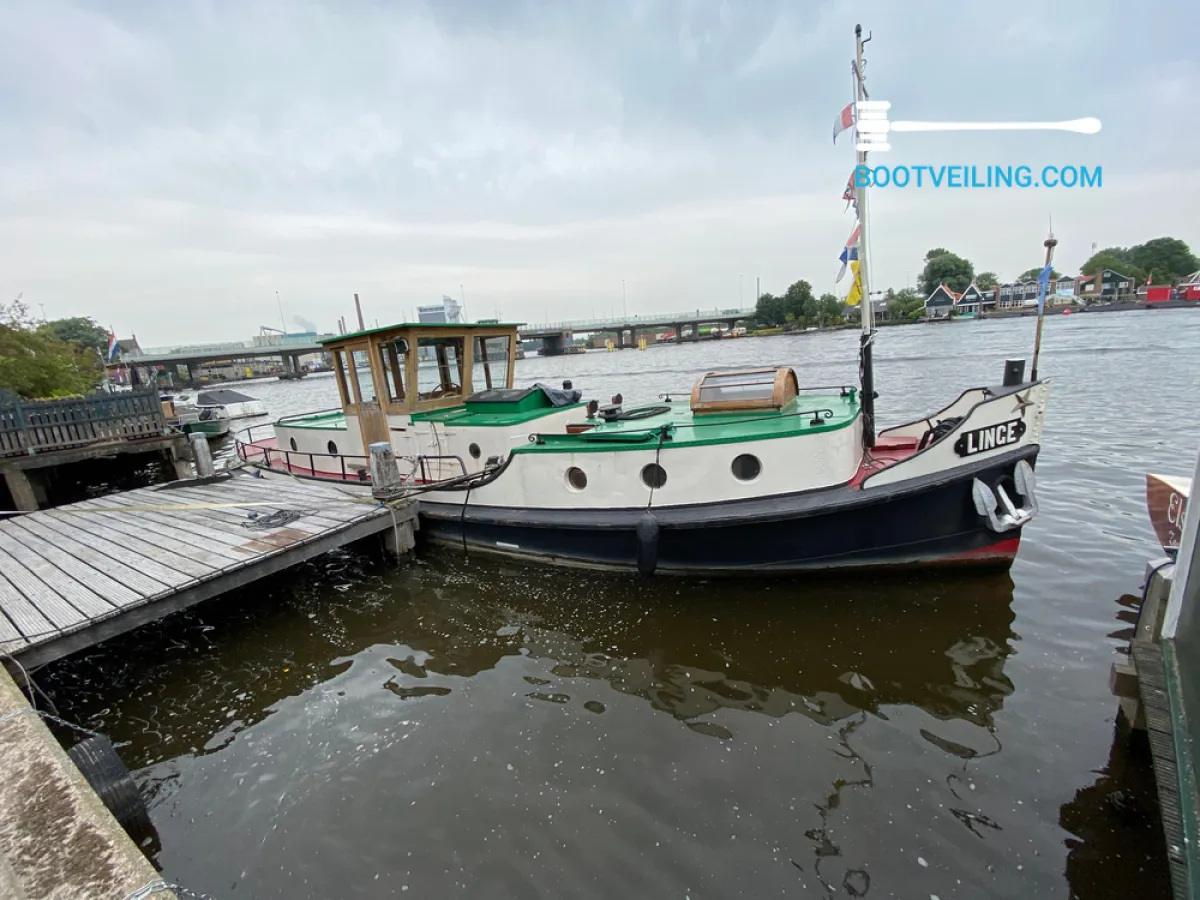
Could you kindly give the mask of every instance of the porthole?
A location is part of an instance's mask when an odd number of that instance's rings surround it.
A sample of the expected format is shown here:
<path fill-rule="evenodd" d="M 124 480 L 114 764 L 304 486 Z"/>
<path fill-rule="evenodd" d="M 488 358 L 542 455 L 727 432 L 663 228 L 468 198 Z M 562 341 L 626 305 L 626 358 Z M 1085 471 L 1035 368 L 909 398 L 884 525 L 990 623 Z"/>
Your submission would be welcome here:
<path fill-rule="evenodd" d="M 663 468 L 657 463 L 650 463 L 643 467 L 641 471 L 641 479 L 647 488 L 658 489 L 663 487 L 667 480 L 667 474 Z"/>
<path fill-rule="evenodd" d="M 757 479 L 761 472 L 761 462 L 757 457 L 751 454 L 741 454 L 734 459 L 731 465 L 731 470 L 735 479 L 742 482 L 751 482 Z"/>
<path fill-rule="evenodd" d="M 566 470 L 565 475 L 567 484 L 570 489 L 574 491 L 583 491 L 587 486 L 588 481 L 586 473 L 581 469 L 577 467 L 571 467 Z"/>
<path fill-rule="evenodd" d="M 330 455 L 338 455 L 338 449 L 336 443 L 331 440 L 327 444 L 327 450 Z"/>
<path fill-rule="evenodd" d="M 295 437 L 289 438 L 290 448 L 293 451 L 297 451 L 298 447 Z"/>
<path fill-rule="evenodd" d="M 468 450 L 469 454 L 473 459 L 479 459 L 481 455 L 481 450 L 478 444 L 474 443 L 470 443 Z"/>

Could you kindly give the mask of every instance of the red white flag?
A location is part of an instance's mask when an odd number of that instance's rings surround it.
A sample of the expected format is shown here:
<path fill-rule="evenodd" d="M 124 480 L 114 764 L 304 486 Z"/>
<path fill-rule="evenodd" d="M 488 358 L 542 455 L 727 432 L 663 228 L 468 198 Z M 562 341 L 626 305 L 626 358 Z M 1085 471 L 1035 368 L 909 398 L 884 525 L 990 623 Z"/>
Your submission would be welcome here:
<path fill-rule="evenodd" d="M 853 204 L 857 215 L 858 209 L 856 187 L 855 180 L 856 172 L 852 172 L 847 182 L 842 199 L 847 201 L 846 210 Z"/>
<path fill-rule="evenodd" d="M 836 144 L 836 138 L 841 132 L 853 126 L 854 122 L 854 104 L 852 103 L 846 106 L 835 120 L 833 135 L 834 144 Z"/>

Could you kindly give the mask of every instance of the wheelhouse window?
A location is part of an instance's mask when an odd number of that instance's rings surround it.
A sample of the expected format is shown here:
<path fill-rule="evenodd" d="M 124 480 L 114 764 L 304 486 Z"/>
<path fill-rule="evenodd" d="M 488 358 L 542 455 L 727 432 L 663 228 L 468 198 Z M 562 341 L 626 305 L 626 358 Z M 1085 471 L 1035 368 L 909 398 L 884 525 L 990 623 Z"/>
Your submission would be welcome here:
<path fill-rule="evenodd" d="M 477 392 L 506 387 L 509 362 L 511 352 L 509 335 L 474 337 L 474 354 L 472 370 L 473 391 Z"/>
<path fill-rule="evenodd" d="M 417 345 L 418 391 L 420 400 L 435 400 L 450 396 L 463 396 L 464 337 L 419 337 Z"/>
<path fill-rule="evenodd" d="M 349 391 L 346 376 L 346 363 L 343 351 L 339 349 L 331 352 L 332 360 L 340 398 L 344 408 L 353 405 L 356 401 Z"/>
<path fill-rule="evenodd" d="M 381 370 L 386 387 L 387 399 L 394 403 L 401 403 L 405 400 L 404 379 L 405 363 L 408 346 L 405 338 L 396 338 L 391 340 L 384 341 L 379 347 Z"/>
<path fill-rule="evenodd" d="M 370 402 L 376 400 L 376 394 L 370 366 L 368 351 L 364 349 L 357 349 L 350 352 L 350 363 L 349 370 L 350 380 L 354 387 L 355 403 Z"/>

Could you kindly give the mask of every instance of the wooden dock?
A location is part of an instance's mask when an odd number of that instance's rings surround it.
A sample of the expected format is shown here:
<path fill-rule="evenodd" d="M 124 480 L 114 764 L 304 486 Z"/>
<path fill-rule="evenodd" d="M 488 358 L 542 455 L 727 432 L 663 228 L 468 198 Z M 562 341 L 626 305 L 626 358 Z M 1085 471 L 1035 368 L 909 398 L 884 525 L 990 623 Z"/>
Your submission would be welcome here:
<path fill-rule="evenodd" d="M 412 549 L 417 512 L 416 502 L 381 507 L 363 490 L 277 476 L 258 477 L 244 472 L 150 487 L 66 506 L 0 519 L 0 649 L 28 667 L 44 664 L 340 547 L 380 534 L 389 550 L 400 555 Z"/>
<path fill-rule="evenodd" d="M 187 436 L 167 423 L 155 389 L 110 393 L 102 392 L 87 397 L 45 401 L 8 400 L 0 403 L 0 472 L 16 510 L 29 511 L 38 509 L 46 500 L 46 483 L 58 468 L 92 460 L 157 455 L 174 468 L 175 477 L 186 478 L 191 470 Z"/>

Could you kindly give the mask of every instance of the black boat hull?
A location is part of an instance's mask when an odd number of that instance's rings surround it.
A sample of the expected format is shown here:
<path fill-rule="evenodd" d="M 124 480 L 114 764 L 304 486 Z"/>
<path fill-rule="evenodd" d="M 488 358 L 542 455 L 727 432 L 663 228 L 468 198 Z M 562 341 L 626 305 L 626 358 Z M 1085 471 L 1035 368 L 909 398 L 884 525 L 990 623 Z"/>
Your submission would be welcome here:
<path fill-rule="evenodd" d="M 1039 448 L 1035 444 L 981 463 L 884 487 L 864 489 L 851 485 L 773 498 L 648 510 L 654 525 L 648 525 L 647 510 L 507 509 L 431 502 L 421 503 L 422 538 L 483 551 L 561 564 L 623 569 L 650 568 L 658 574 L 719 575 L 776 574 L 820 570 L 882 567 L 973 566 L 1007 570 L 1018 550 L 1021 528 L 995 533 L 977 510 L 971 493 L 975 478 L 993 489 L 1002 484 L 1011 496 L 1014 468 L 1021 459 L 1034 466 Z"/>

